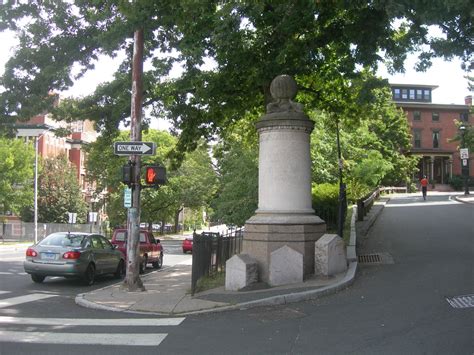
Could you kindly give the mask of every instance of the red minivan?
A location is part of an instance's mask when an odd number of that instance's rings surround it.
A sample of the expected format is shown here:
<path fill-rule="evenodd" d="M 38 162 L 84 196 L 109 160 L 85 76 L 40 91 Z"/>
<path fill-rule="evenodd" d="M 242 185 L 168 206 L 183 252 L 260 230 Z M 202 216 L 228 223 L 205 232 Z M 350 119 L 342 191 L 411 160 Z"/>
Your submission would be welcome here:
<path fill-rule="evenodd" d="M 150 231 L 141 229 L 140 232 L 140 273 L 144 273 L 147 264 L 150 263 L 157 269 L 161 268 L 163 264 L 163 248 L 159 239 L 155 239 L 153 235 Z M 112 244 L 117 245 L 117 249 L 121 251 L 126 259 L 127 255 L 127 229 L 115 229 L 111 240 Z"/>

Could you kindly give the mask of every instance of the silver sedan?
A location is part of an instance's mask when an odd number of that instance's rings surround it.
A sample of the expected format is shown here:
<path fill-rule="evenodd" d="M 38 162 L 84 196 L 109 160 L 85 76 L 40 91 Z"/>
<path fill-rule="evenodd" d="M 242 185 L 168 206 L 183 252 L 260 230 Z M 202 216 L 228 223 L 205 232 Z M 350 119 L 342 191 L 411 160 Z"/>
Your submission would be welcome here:
<path fill-rule="evenodd" d="M 38 243 L 28 248 L 26 252 L 26 258 L 24 265 L 25 272 L 31 275 L 32 280 L 37 283 L 42 283 L 47 276 L 77 277 L 81 278 L 86 285 L 93 285 L 96 275 L 112 274 L 117 278 L 123 278 L 125 273 L 125 262 L 122 253 L 118 250 L 102 235 L 85 233 L 67 232 L 60 232 L 51 234 Z"/>

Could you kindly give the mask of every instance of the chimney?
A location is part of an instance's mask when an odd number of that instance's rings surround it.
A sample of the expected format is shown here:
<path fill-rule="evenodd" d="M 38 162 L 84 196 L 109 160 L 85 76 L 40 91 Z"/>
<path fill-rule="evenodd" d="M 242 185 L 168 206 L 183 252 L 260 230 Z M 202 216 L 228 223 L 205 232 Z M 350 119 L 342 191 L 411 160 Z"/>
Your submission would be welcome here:
<path fill-rule="evenodd" d="M 465 97 L 465 105 L 472 106 L 472 95 L 469 95 Z"/>

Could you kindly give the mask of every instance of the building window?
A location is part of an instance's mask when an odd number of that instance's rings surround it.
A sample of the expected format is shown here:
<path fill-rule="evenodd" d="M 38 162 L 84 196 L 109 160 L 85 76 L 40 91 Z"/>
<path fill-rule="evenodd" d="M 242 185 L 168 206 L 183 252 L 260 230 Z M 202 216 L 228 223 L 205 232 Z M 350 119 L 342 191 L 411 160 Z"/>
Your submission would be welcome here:
<path fill-rule="evenodd" d="M 418 121 L 422 120 L 421 119 L 421 112 L 419 111 L 414 111 L 413 114 L 413 120 Z"/>
<path fill-rule="evenodd" d="M 430 90 L 426 89 L 423 92 L 423 99 L 427 101 L 431 101 L 431 99 Z"/>
<path fill-rule="evenodd" d="M 433 141 L 433 148 L 439 148 L 440 136 L 440 132 L 438 131 L 433 131 L 432 135 Z"/>
<path fill-rule="evenodd" d="M 396 88 L 393 91 L 394 99 L 400 99 L 401 95 L 400 97 L 400 89 Z"/>
<path fill-rule="evenodd" d="M 421 89 L 417 89 L 416 94 L 416 99 L 418 100 L 422 100 L 423 98 L 423 90 Z"/>
<path fill-rule="evenodd" d="M 408 90 L 406 89 L 402 89 L 402 91 L 401 89 L 402 99 L 406 99 L 404 100 L 408 99 Z"/>
<path fill-rule="evenodd" d="M 469 118 L 469 113 L 467 112 L 464 112 L 460 113 L 460 120 L 464 122 L 468 122 Z"/>
<path fill-rule="evenodd" d="M 432 121 L 439 121 L 439 112 L 432 112 Z"/>
<path fill-rule="evenodd" d="M 415 91 L 414 89 L 410 89 L 409 92 L 409 99 L 411 100 L 415 100 Z"/>
<path fill-rule="evenodd" d="M 417 130 L 416 129 L 413 133 L 414 139 L 414 148 L 421 148 L 421 131 Z"/>

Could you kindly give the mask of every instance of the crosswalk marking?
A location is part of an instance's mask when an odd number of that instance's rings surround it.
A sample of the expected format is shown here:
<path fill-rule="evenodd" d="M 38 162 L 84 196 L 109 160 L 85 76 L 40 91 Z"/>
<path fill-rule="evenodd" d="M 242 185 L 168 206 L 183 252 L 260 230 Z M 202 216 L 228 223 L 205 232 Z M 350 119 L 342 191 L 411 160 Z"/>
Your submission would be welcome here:
<path fill-rule="evenodd" d="M 158 346 L 165 338 L 167 334 L 156 333 L 148 334 L 120 334 L 74 333 L 60 333 L 38 332 L 0 331 L 0 342 L 31 343 L 54 344 L 72 344 L 81 345 L 85 344 L 90 345 L 96 344 L 101 345 L 130 346 Z"/>
<path fill-rule="evenodd" d="M 77 318 L 73 319 L 61 318 L 26 318 L 20 317 L 0 316 L 0 324 L 17 324 L 40 325 L 47 325 L 78 326 L 177 326 L 185 319 L 184 317 L 168 318 L 153 318 L 145 319 L 147 318 L 135 319 L 131 318 L 113 319 L 83 319 Z"/>
<path fill-rule="evenodd" d="M 22 296 L 14 297 L 6 299 L 0 300 L 0 308 L 4 308 L 24 303 L 31 302 L 35 301 L 52 297 L 56 297 L 58 295 L 50 294 L 41 294 L 37 293 L 39 294 L 33 294 Z"/>

